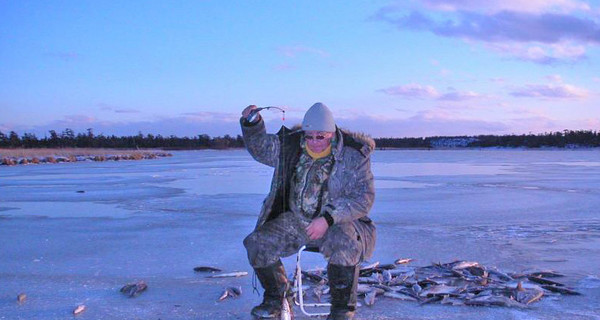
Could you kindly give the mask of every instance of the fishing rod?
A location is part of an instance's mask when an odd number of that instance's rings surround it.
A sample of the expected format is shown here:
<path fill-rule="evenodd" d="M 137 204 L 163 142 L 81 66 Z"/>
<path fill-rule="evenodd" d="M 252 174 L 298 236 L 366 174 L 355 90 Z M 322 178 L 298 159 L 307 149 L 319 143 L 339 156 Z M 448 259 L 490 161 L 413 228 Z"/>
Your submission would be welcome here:
<path fill-rule="evenodd" d="M 283 108 L 275 106 L 269 106 L 265 107 L 259 107 L 251 111 L 248 116 L 247 119 L 249 122 L 254 122 L 259 114 L 257 113 L 263 110 L 274 109 L 280 110 L 282 113 L 282 121 L 285 121 L 285 111 Z"/>

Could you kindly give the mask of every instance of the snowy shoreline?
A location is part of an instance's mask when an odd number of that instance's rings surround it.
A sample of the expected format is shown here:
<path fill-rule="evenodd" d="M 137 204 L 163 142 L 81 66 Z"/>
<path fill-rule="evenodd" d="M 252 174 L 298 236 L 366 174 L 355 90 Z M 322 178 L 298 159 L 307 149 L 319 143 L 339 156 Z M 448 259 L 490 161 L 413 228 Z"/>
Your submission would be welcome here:
<path fill-rule="evenodd" d="M 6 166 L 20 165 L 52 163 L 90 161 L 95 161 L 99 162 L 106 161 L 113 161 L 134 160 L 155 159 L 161 157 L 169 157 L 173 154 L 159 150 L 106 149 L 102 148 L 96 149 L 87 148 L 83 149 L 73 148 L 40 148 L 36 149 L 0 149 L 0 165 L 8 165 Z"/>

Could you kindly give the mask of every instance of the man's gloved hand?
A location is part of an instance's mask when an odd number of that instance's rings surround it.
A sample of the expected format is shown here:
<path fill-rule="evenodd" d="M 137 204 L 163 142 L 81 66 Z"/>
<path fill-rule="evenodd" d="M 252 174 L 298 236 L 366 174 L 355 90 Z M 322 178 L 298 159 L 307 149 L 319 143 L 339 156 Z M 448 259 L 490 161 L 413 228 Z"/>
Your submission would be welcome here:
<path fill-rule="evenodd" d="M 242 117 L 246 119 L 247 121 L 248 117 L 252 111 L 252 110 L 257 109 L 257 106 L 255 105 L 249 105 L 249 106 L 245 108 L 242 112 Z M 260 119 L 260 113 L 257 118 L 258 119 Z"/>
<path fill-rule="evenodd" d="M 317 217 L 319 218 L 314 219 L 305 229 L 310 239 L 313 240 L 319 239 L 324 236 L 324 235 L 329 227 L 329 226 L 326 219 L 322 217 Z"/>

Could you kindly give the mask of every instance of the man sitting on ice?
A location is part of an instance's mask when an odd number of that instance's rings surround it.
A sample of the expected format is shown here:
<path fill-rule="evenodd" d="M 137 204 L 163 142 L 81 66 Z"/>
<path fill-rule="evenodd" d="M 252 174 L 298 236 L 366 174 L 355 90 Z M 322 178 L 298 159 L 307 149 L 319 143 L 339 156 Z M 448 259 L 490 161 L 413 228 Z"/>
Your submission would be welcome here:
<path fill-rule="evenodd" d="M 293 131 L 282 128 L 278 134 L 267 134 L 261 115 L 254 117 L 257 107 L 252 105 L 244 109 L 240 121 L 247 150 L 259 162 L 275 168 L 270 191 L 264 202 L 254 231 L 244 239 L 249 261 L 265 291 L 262 303 L 252 309 L 252 314 L 259 318 L 273 318 L 279 316 L 283 295 L 290 287 L 280 258 L 292 255 L 303 245 L 318 247 L 328 261 L 327 270 L 331 296 L 331 311 L 328 319 L 352 319 L 356 308 L 359 263 L 372 255 L 375 242 L 375 226 L 367 216 L 374 200 L 374 186 L 370 163 L 370 156 L 376 145 L 371 138 L 337 128 L 330 110 L 323 103 L 316 103 L 305 113 L 301 130 Z"/>

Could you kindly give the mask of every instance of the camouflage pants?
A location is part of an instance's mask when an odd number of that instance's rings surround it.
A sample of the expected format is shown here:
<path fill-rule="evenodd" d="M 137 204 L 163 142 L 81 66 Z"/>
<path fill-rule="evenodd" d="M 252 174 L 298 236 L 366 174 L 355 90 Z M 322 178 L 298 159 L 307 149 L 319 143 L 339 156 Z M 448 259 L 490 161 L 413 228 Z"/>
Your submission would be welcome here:
<path fill-rule="evenodd" d="M 306 233 L 305 228 L 311 222 L 290 211 L 281 214 L 275 219 L 267 222 L 256 229 L 244 239 L 244 244 L 247 250 L 249 262 L 255 268 L 265 267 L 274 263 L 281 258 L 289 256 L 297 252 L 302 245 L 318 247 L 329 263 L 344 266 L 353 266 L 364 260 L 366 247 L 371 250 L 374 246 L 374 225 L 371 229 L 372 236 L 361 237 L 357 231 L 357 227 L 354 222 L 348 223 L 335 224 L 330 227 L 322 238 L 315 240 L 310 240 Z M 359 224 L 365 223 L 355 221 Z"/>

